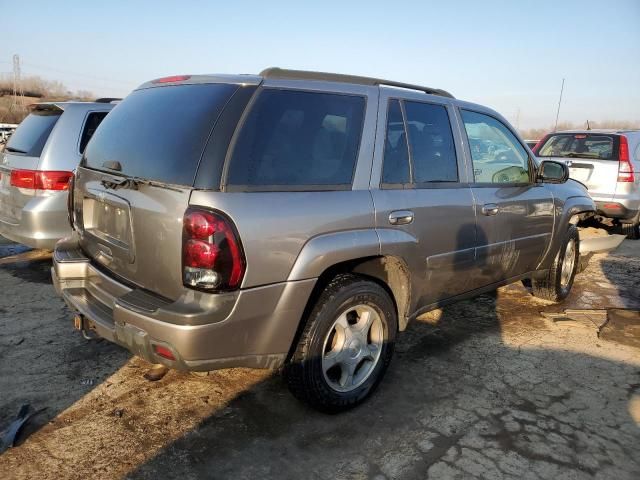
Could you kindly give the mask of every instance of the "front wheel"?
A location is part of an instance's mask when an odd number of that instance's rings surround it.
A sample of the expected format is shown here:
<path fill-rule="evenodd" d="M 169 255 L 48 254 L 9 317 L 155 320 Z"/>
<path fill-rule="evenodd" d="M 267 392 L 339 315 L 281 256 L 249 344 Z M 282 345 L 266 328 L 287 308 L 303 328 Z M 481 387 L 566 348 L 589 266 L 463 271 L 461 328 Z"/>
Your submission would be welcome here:
<path fill-rule="evenodd" d="M 580 257 L 579 250 L 579 238 L 578 229 L 573 225 L 569 225 L 557 255 L 550 269 L 544 276 L 540 277 L 534 276 L 531 280 L 532 293 L 537 297 L 556 302 L 564 300 L 570 293 L 578 266 Z"/>
<path fill-rule="evenodd" d="M 335 413 L 354 407 L 366 399 L 376 388 L 383 376 L 392 357 L 397 328 L 397 317 L 393 301 L 384 288 L 372 281 L 350 274 L 342 274 L 333 279 L 325 289 L 312 310 L 293 356 L 284 369 L 284 378 L 294 396 L 321 411 Z"/>

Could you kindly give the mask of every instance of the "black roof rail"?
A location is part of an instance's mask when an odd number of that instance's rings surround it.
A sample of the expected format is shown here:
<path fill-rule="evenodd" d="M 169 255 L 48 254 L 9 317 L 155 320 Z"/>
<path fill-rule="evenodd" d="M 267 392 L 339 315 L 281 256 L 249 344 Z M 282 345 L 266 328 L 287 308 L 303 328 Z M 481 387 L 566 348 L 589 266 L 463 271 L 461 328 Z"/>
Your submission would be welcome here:
<path fill-rule="evenodd" d="M 98 103 L 110 103 L 123 100 L 121 99 L 123 98 L 117 98 L 106 97 L 102 98 L 98 98 L 93 102 Z"/>
<path fill-rule="evenodd" d="M 433 95 L 437 95 L 450 98 L 456 98 L 445 90 L 393 81 L 370 77 L 320 72 L 283 69 L 276 67 L 271 67 L 262 71 L 259 75 L 265 78 L 269 78 L 299 80 L 309 80 L 339 82 L 375 86 L 390 86 L 421 91 Z"/>

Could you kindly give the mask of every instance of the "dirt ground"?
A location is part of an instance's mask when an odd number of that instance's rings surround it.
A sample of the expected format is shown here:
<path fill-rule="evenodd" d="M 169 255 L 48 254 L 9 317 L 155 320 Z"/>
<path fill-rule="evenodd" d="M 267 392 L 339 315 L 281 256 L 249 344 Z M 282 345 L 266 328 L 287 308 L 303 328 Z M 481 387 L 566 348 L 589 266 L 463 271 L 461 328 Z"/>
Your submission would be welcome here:
<path fill-rule="evenodd" d="M 147 382 L 142 376 L 149 366 L 118 347 L 103 341 L 86 341 L 72 327 L 71 314 L 55 294 L 49 277 L 50 259 L 40 252 L 27 252 L 0 240 L 0 357 L 0 430 L 10 423 L 24 402 L 43 410 L 25 430 L 21 444 L 0 455 L 0 478 L 58 479 L 63 478 L 181 478 L 410 479 L 414 478 L 639 479 L 640 469 L 640 349 L 599 338 L 596 327 L 584 322 L 554 322 L 540 315 L 570 309 L 640 308 L 640 241 L 626 240 L 615 254 L 594 256 L 587 270 L 578 276 L 571 297 L 561 306 L 534 299 L 520 283 L 421 317 L 401 336 L 393 363 L 377 393 L 364 405 L 343 415 L 327 416 L 311 410 L 291 397 L 277 373 L 237 369 L 214 372 L 203 378 L 171 371 L 161 382 Z M 640 338 L 637 327 L 626 332 L 628 339 Z"/>

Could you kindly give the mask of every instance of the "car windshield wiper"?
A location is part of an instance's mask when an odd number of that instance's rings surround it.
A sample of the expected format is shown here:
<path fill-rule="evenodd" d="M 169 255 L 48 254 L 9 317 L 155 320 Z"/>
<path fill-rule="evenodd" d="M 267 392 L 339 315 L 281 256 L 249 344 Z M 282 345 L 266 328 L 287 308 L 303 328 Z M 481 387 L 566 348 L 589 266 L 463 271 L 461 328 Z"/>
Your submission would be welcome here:
<path fill-rule="evenodd" d="M 560 156 L 564 157 L 575 158 L 582 158 L 597 159 L 601 158 L 596 154 L 583 153 L 573 152 L 566 152 L 568 153 L 564 153 Z"/>
<path fill-rule="evenodd" d="M 123 178 L 119 179 L 113 179 L 104 177 L 101 181 L 101 184 L 107 189 L 129 188 L 130 189 L 137 190 L 140 185 L 148 185 L 172 190 L 178 192 L 182 192 L 183 190 L 173 185 L 161 182 L 134 177 Z"/>

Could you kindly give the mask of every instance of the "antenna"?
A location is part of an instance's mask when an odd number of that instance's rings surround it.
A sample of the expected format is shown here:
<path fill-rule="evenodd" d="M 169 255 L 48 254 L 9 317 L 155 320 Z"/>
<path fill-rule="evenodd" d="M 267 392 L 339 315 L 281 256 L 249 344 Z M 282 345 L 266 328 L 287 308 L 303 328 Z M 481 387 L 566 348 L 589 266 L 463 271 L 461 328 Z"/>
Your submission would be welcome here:
<path fill-rule="evenodd" d="M 587 130 L 591 130 L 590 124 L 588 118 L 586 122 L 587 128 Z"/>
<path fill-rule="evenodd" d="M 554 133 L 557 129 L 557 127 L 560 109 L 562 98 L 565 80 L 563 77 L 561 88 L 559 101 L 557 111 L 555 124 L 554 129 Z"/>

